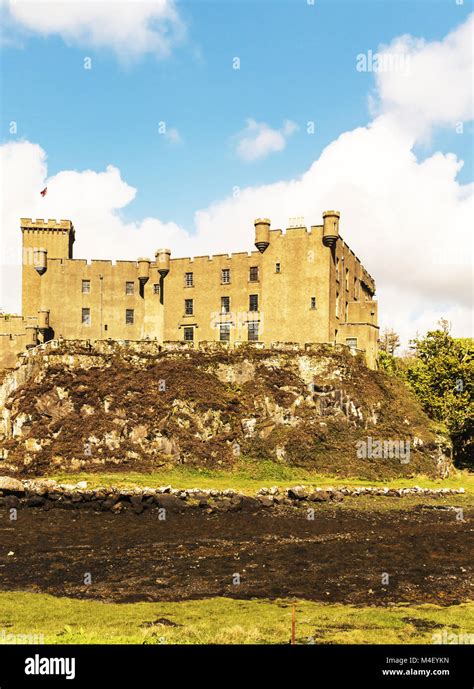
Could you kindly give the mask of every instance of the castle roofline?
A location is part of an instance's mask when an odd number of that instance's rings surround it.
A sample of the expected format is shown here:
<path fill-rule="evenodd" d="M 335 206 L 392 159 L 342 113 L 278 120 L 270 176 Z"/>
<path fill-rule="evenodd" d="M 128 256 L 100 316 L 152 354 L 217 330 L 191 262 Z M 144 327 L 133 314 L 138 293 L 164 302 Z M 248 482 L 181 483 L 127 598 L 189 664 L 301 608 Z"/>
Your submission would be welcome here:
<path fill-rule="evenodd" d="M 67 219 L 55 220 L 57 219 L 51 219 L 45 220 L 41 218 L 34 220 L 30 218 L 21 218 L 20 221 L 21 225 L 21 229 L 61 229 L 72 230 L 74 229 L 72 221 Z"/>

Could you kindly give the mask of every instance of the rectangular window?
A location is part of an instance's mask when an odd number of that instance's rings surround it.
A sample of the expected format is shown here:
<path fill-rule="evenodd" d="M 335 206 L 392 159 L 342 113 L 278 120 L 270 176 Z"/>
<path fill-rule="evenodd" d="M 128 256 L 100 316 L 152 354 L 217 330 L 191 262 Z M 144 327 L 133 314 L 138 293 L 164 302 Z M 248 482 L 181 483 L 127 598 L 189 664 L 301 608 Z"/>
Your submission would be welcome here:
<path fill-rule="evenodd" d="M 250 267 L 249 272 L 249 281 L 252 282 L 256 282 L 259 280 L 258 271 L 258 267 L 257 267 L 253 266 L 255 267 Z"/>
<path fill-rule="evenodd" d="M 275 271 L 276 273 L 280 273 L 281 271 L 281 265 L 278 261 L 275 265 Z"/>
<path fill-rule="evenodd" d="M 336 294 L 335 312 L 336 317 L 340 316 L 339 315 L 339 293 Z"/>
<path fill-rule="evenodd" d="M 224 313 L 229 313 L 230 311 L 230 297 L 226 296 L 222 296 L 224 297 L 221 297 L 221 312 Z"/>
<path fill-rule="evenodd" d="M 339 280 L 339 258 L 337 258 L 336 261 L 336 280 Z"/>
<path fill-rule="evenodd" d="M 221 276 L 221 280 L 222 284 L 230 284 L 230 269 L 226 268 L 228 269 L 222 269 Z"/>
<path fill-rule="evenodd" d="M 248 341 L 257 341 L 258 339 L 259 329 L 259 325 L 258 321 L 252 321 L 248 322 Z"/>
<path fill-rule="evenodd" d="M 316 309 L 316 297 L 311 297 L 311 304 L 310 308 L 312 309 Z"/>
<path fill-rule="evenodd" d="M 82 280 L 82 293 L 86 294 L 90 293 L 90 280 Z"/>
<path fill-rule="evenodd" d="M 357 347 L 357 338 L 346 338 L 346 345 L 352 349 L 356 349 Z"/>
<path fill-rule="evenodd" d="M 191 287 L 194 285 L 193 278 L 193 273 L 191 272 L 186 272 L 185 275 L 185 286 L 187 287 Z"/>
<path fill-rule="evenodd" d="M 346 290 L 349 290 L 349 270 L 350 269 L 346 268 L 345 275 L 345 286 Z"/>
<path fill-rule="evenodd" d="M 133 324 L 134 322 L 134 310 L 132 309 L 126 309 L 125 320 L 126 324 Z"/>
<path fill-rule="evenodd" d="M 348 302 L 345 302 L 345 320 L 347 323 L 348 319 Z"/>
<path fill-rule="evenodd" d="M 82 311 L 82 324 L 85 325 L 91 325 L 91 318 L 90 309 L 88 308 L 83 308 Z"/>
<path fill-rule="evenodd" d="M 193 341 L 194 339 L 194 328 L 192 327 L 185 327 L 183 330 L 183 335 L 184 341 Z"/>
<path fill-rule="evenodd" d="M 185 299 L 185 315 L 193 315 L 193 299 Z"/>
<path fill-rule="evenodd" d="M 125 291 L 126 295 L 133 295 L 134 293 L 134 282 L 129 282 L 128 280 L 125 284 Z"/>
<path fill-rule="evenodd" d="M 258 295 L 249 295 L 249 311 L 258 311 Z"/>
<path fill-rule="evenodd" d="M 220 324 L 220 341 L 225 342 L 229 342 L 230 340 L 230 324 L 226 323 L 227 324 Z"/>
<path fill-rule="evenodd" d="M 158 283 L 153 285 L 153 293 L 155 294 L 159 294 L 160 292 L 160 286 Z"/>

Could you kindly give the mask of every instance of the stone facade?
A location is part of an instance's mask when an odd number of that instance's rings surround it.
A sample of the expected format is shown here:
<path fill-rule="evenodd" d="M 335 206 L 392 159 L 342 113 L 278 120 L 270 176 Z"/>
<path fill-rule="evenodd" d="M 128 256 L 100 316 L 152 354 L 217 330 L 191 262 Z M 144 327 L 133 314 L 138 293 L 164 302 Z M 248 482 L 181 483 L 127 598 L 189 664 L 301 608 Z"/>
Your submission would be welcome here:
<path fill-rule="evenodd" d="M 301 346 L 311 342 L 343 344 L 364 352 L 369 367 L 376 367 L 378 331 L 374 281 L 339 234 L 339 212 L 326 211 L 321 225 L 272 230 L 268 219 L 255 220 L 255 251 L 241 253 L 171 259 L 169 249 L 157 250 L 154 260 L 143 258 L 129 261 L 83 260 L 73 258 L 74 228 L 70 220 L 21 220 L 23 242 L 22 316 L 0 319 L 0 368 L 13 367 L 17 353 L 50 339 L 83 340 L 140 340 L 205 342 L 222 341 L 233 344 L 249 341 L 257 342 L 266 347 L 275 342 L 291 342 Z"/>

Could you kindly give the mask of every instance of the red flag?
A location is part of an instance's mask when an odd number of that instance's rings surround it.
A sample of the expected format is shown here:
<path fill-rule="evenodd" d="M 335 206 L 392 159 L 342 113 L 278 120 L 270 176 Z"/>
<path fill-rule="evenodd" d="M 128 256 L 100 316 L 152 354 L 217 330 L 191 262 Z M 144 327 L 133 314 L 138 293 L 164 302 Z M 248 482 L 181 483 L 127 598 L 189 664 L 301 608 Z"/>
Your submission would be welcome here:
<path fill-rule="evenodd" d="M 47 187 L 45 187 L 40 193 L 43 198 L 47 193 Z"/>

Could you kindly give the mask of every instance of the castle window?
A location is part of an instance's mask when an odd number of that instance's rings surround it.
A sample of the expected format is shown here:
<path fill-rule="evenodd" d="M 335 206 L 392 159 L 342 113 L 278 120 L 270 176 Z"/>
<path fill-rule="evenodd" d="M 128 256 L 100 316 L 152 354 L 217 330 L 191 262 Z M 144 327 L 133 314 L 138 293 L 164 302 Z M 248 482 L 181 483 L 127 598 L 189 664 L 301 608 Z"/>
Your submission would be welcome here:
<path fill-rule="evenodd" d="M 133 295 L 134 293 L 134 282 L 127 281 L 125 284 L 125 294 L 128 295 Z"/>
<path fill-rule="evenodd" d="M 158 283 L 153 285 L 153 293 L 155 294 L 159 294 L 160 292 L 160 286 Z"/>
<path fill-rule="evenodd" d="M 227 269 L 222 269 L 221 274 L 221 280 L 222 284 L 230 284 L 230 269 L 226 268 Z"/>
<path fill-rule="evenodd" d="M 316 309 L 316 297 L 312 296 L 314 297 L 311 297 L 311 304 L 310 308 L 312 309 Z"/>
<path fill-rule="evenodd" d="M 183 330 L 183 335 L 184 341 L 193 341 L 194 339 L 194 328 L 192 327 L 185 327 Z"/>
<path fill-rule="evenodd" d="M 224 313 L 229 313 L 230 311 L 230 297 L 226 296 L 222 296 L 224 297 L 221 297 L 221 312 Z"/>
<path fill-rule="evenodd" d="M 345 320 L 347 323 L 348 319 L 348 303 L 346 300 L 345 305 Z"/>
<path fill-rule="evenodd" d="M 91 318 L 90 309 L 88 308 L 83 308 L 82 311 L 82 324 L 90 326 L 91 324 Z"/>
<path fill-rule="evenodd" d="M 345 275 L 345 284 L 346 290 L 349 290 L 349 270 L 350 269 L 346 268 Z"/>
<path fill-rule="evenodd" d="M 220 324 L 220 341 L 225 342 L 229 342 L 230 340 L 230 326 L 229 322 L 224 324 Z"/>
<path fill-rule="evenodd" d="M 185 299 L 185 315 L 193 315 L 193 299 Z"/>
<path fill-rule="evenodd" d="M 185 275 L 185 286 L 188 287 L 193 287 L 194 284 L 193 279 L 193 273 L 191 272 L 186 272 Z"/>
<path fill-rule="evenodd" d="M 335 313 L 336 317 L 339 317 L 339 293 L 337 293 L 336 296 Z"/>
<path fill-rule="evenodd" d="M 357 347 L 357 338 L 346 338 L 346 345 L 352 349 L 356 349 Z"/>
<path fill-rule="evenodd" d="M 249 321 L 248 324 L 248 341 L 258 341 L 259 329 L 259 325 L 258 321 Z"/>
<path fill-rule="evenodd" d="M 258 267 L 252 266 L 254 267 L 250 267 L 249 272 L 249 281 L 252 282 L 257 282 L 259 279 L 258 271 Z"/>
<path fill-rule="evenodd" d="M 339 258 L 337 258 L 336 261 L 336 280 L 339 280 Z"/>
<path fill-rule="evenodd" d="M 126 324 L 133 324 L 134 322 L 134 310 L 132 309 L 126 309 L 125 320 Z"/>
<path fill-rule="evenodd" d="M 258 295 L 249 295 L 249 311 L 258 311 Z"/>
<path fill-rule="evenodd" d="M 281 271 L 281 265 L 278 261 L 275 265 L 275 271 L 276 273 L 280 273 Z"/>
<path fill-rule="evenodd" d="M 82 280 L 82 293 L 86 294 L 90 293 L 90 280 Z"/>

